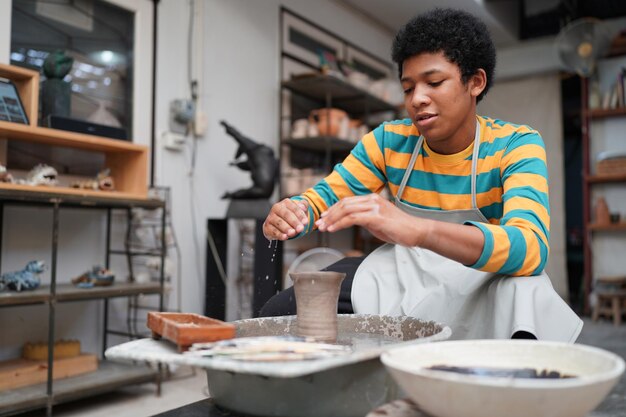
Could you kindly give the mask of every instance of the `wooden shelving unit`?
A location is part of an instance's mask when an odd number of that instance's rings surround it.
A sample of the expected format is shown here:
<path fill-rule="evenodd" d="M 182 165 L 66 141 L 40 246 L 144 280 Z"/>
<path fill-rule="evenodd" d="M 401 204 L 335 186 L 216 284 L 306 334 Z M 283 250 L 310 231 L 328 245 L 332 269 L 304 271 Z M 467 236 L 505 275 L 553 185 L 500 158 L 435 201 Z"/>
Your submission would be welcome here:
<path fill-rule="evenodd" d="M 363 117 L 366 121 L 369 115 L 381 112 L 398 112 L 397 107 L 355 86 L 344 80 L 331 75 L 320 74 L 309 74 L 282 82 L 281 87 L 297 95 L 307 98 L 321 107 L 328 109 L 335 108 L 343 110 L 351 116 Z M 294 138 L 285 138 L 281 141 L 281 145 L 286 145 L 293 149 L 311 152 L 325 156 L 323 165 L 324 171 L 329 172 L 333 165 L 332 161 L 335 156 L 345 157 L 357 143 L 338 137 L 321 135 L 316 137 Z M 294 165 L 303 168 L 302 164 L 294 161 Z M 295 117 L 292 112 L 291 117 Z"/>
<path fill-rule="evenodd" d="M 106 166 L 111 169 L 111 174 L 115 182 L 116 191 L 107 192 L 99 191 L 80 190 L 67 187 L 44 187 L 46 191 L 59 193 L 98 196 L 106 196 L 112 198 L 126 198 L 147 199 L 147 176 L 149 153 L 148 147 L 118 140 L 54 129 L 23 125 L 15 123 L 0 121 L 0 139 L 33 142 L 56 147 L 75 148 L 104 154 Z M 19 190 L 26 190 L 33 187 L 24 185 L 10 184 L 0 184 L 0 188 Z M 34 191 L 41 191 L 41 189 L 34 189 Z"/>
<path fill-rule="evenodd" d="M 587 182 L 592 184 L 611 183 L 615 183 L 626 182 L 626 174 L 607 174 L 603 175 L 598 175 L 586 176 L 585 178 Z"/>
<path fill-rule="evenodd" d="M 594 187 L 602 185 L 611 186 L 621 186 L 626 185 L 626 174 L 592 174 L 592 142 L 599 139 L 594 137 L 592 130 L 592 123 L 616 123 L 613 119 L 626 117 L 626 107 L 622 107 L 610 109 L 588 109 L 589 95 L 589 80 L 581 77 L 582 140 L 583 158 L 583 222 L 585 226 L 584 243 L 584 308 L 586 313 L 590 313 L 590 296 L 594 283 L 594 255 L 592 250 L 593 240 L 598 233 L 620 233 L 626 231 L 626 223 L 597 224 L 593 222 L 592 209 L 592 197 Z"/>
<path fill-rule="evenodd" d="M 396 114 L 400 111 L 398 107 L 381 99 L 341 78 L 320 73 L 297 76 L 281 83 L 282 89 L 289 91 L 292 96 L 300 96 L 310 100 L 307 106 L 300 103 L 294 106 L 293 102 L 288 116 L 283 116 L 280 120 L 288 120 L 292 122 L 298 119 L 308 117 L 310 111 L 317 108 L 323 108 L 329 111 L 334 108 L 344 110 L 351 118 L 361 118 L 365 124 L 371 115 L 382 112 L 391 112 Z M 302 169 L 310 168 L 326 173 L 330 173 L 334 165 L 344 159 L 357 144 L 353 141 L 334 136 L 322 136 L 298 138 L 286 137 L 282 136 L 281 145 L 289 149 L 291 167 Z M 381 243 L 374 238 L 364 239 L 357 227 L 353 228 L 352 248 L 370 251 Z M 328 246 L 328 234 L 317 235 L 317 246 Z M 280 194 L 284 197 L 289 197 L 289 195 Z"/>
<path fill-rule="evenodd" d="M 156 381 L 158 377 L 157 371 L 146 366 L 131 366 L 100 360 L 97 371 L 65 379 L 55 381 L 55 390 L 53 400 L 55 404 L 59 404 L 77 399 L 99 394 L 131 384 L 137 384 Z M 14 390 L 3 391 L 0 397 L 0 415 L 7 415 L 17 414 L 26 411 L 45 408 L 49 399 L 46 393 L 46 384 L 38 384 Z"/>
<path fill-rule="evenodd" d="M 38 72 L 14 66 L 0 64 L 0 77 L 12 80 L 16 85 L 26 113 L 29 118 L 29 125 L 0 121 L 0 139 L 8 141 L 22 141 L 42 144 L 47 146 L 79 149 L 103 154 L 105 158 L 105 165 L 111 170 L 111 174 L 115 182 L 116 191 L 108 192 L 106 196 L 110 198 L 123 198 L 146 199 L 148 187 L 148 172 L 149 150 L 147 146 L 140 145 L 125 141 L 37 126 L 39 78 Z M 68 187 L 49 187 L 52 193 L 77 194 L 88 196 L 94 196 L 105 195 L 99 191 L 74 190 Z M 14 184 L 0 184 L 0 187 L 11 190 L 22 190 L 23 188 Z"/>
<path fill-rule="evenodd" d="M 396 112 L 398 109 L 394 106 L 367 92 L 358 88 L 347 82 L 333 76 L 321 74 L 317 74 L 298 78 L 282 82 L 282 87 L 313 100 L 324 103 L 332 99 L 332 106 L 344 110 L 350 114 L 354 114 L 359 115 L 384 111 L 391 111 Z"/>
<path fill-rule="evenodd" d="M 615 117 L 626 116 L 626 108 L 622 108 L 608 109 L 594 109 L 588 111 L 589 117 L 594 118 L 604 118 Z"/>
<path fill-rule="evenodd" d="M 604 225 L 606 224 L 593 224 L 593 223 L 588 225 L 589 230 L 594 231 L 602 231 L 613 232 L 626 231 L 626 222 L 621 222 L 623 223 L 615 223 Z"/>
<path fill-rule="evenodd" d="M 101 300 L 104 304 L 104 314 L 102 352 L 107 348 L 107 334 L 127 335 L 108 327 L 108 299 L 144 295 L 159 296 L 159 310 L 163 310 L 163 296 L 166 291 L 163 270 L 159 282 L 140 283 L 129 281 L 117 281 L 111 286 L 80 288 L 68 283 L 56 283 L 56 263 L 59 228 L 59 212 L 62 207 L 78 207 L 108 211 L 107 218 L 106 256 L 105 267 L 109 267 L 109 259 L 112 254 L 122 254 L 126 252 L 111 250 L 111 209 L 123 209 L 127 211 L 133 207 L 163 210 L 161 224 L 163 231 L 165 222 L 164 201 L 142 198 L 124 200 L 120 196 L 110 197 L 99 194 L 95 197 L 64 193 L 60 190 L 50 190 L 46 187 L 27 187 L 29 188 L 15 190 L 0 188 L 0 226 L 3 222 L 4 206 L 12 204 L 46 206 L 52 208 L 53 217 L 51 273 L 50 283 L 31 291 L 15 292 L 0 292 L 0 311 L 17 306 L 41 304 L 48 306 L 48 345 L 55 346 L 51 341 L 55 340 L 55 324 L 56 308 L 59 303 L 93 300 Z M 0 415 L 8 415 L 34 409 L 46 408 L 50 416 L 53 405 L 72 400 L 105 392 L 126 385 L 153 381 L 159 385 L 159 375 L 157 371 L 141 366 L 120 365 L 101 360 L 97 371 L 64 379 L 52 380 L 49 374 L 47 383 L 34 385 L 8 391 L 0 391 Z M 162 232 L 161 239 L 162 250 L 157 255 L 164 261 L 165 236 Z M 53 370 L 53 361 L 49 360 L 47 368 Z M 49 350 L 49 357 L 53 358 L 53 351 Z M 46 188 L 42 192 L 37 188 Z M 2 242 L 0 238 L 0 252 Z"/>
<path fill-rule="evenodd" d="M 135 295 L 160 294 L 161 290 L 159 282 L 142 283 L 122 282 L 107 286 L 82 289 L 70 284 L 60 284 L 56 286 L 55 300 L 59 302 L 76 301 L 122 297 Z M 14 292 L 4 292 L 0 293 L 0 307 L 47 303 L 52 299 L 51 290 L 49 285 L 44 285 L 32 291 Z"/>
<path fill-rule="evenodd" d="M 159 255 L 162 266 L 165 255 L 165 202 L 148 197 L 148 172 L 149 148 L 130 142 L 37 126 L 39 74 L 34 71 L 0 64 L 0 77 L 11 79 L 16 85 L 29 120 L 29 125 L 0 121 L 0 143 L 11 141 L 31 142 L 57 148 L 71 148 L 102 154 L 115 182 L 115 191 L 102 191 L 77 189 L 62 185 L 51 187 L 4 183 L 0 183 L 0 232 L 4 221 L 5 205 L 34 205 L 50 208 L 52 213 L 52 252 L 50 266 L 50 283 L 32 291 L 0 293 L 0 312 L 14 306 L 46 304 L 49 312 L 44 320 L 48 322 L 48 379 L 46 383 L 0 392 L 0 415 L 13 414 L 32 409 L 46 408 L 47 414 L 51 416 L 53 405 L 63 402 L 107 391 L 125 385 L 152 381 L 159 383 L 157 371 L 141 366 L 122 365 L 101 361 L 96 372 L 59 380 L 53 380 L 56 305 L 60 303 L 87 300 L 101 300 L 104 306 L 102 353 L 107 348 L 107 334 L 128 335 L 108 327 L 108 303 L 111 298 L 151 294 L 159 297 L 159 310 L 163 310 L 163 297 L 165 290 L 163 267 L 159 282 L 141 283 L 133 282 L 131 269 L 131 279 L 125 282 L 118 280 L 111 286 L 85 289 L 75 287 L 71 284 L 58 284 L 56 275 L 59 234 L 59 213 L 62 208 L 73 207 L 103 210 L 106 214 L 106 249 L 104 266 L 108 269 L 111 255 L 126 255 L 130 266 L 130 258 L 138 253 L 131 253 L 128 247 L 123 250 L 112 250 L 111 245 L 111 212 L 115 209 L 125 209 L 129 223 L 131 208 L 161 209 L 161 230 Z M 0 233 L 0 255 L 2 247 L 2 233 Z"/>

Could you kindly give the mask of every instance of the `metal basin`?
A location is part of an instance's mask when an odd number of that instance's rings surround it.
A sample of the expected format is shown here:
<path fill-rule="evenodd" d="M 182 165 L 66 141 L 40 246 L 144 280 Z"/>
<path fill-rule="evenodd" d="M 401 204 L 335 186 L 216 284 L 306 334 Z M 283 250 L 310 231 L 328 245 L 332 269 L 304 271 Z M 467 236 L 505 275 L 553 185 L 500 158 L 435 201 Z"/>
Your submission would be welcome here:
<path fill-rule="evenodd" d="M 362 417 L 377 406 L 398 398 L 398 387 L 383 367 L 379 359 L 381 353 L 393 347 L 447 340 L 452 332 L 447 326 L 410 317 L 398 317 L 371 315 L 338 315 L 338 343 L 352 345 L 352 353 L 337 357 L 307 361 L 273 363 L 226 361 L 214 361 L 213 366 L 206 366 L 209 392 L 217 405 L 246 415 L 271 417 Z M 284 316 L 236 321 L 237 337 L 264 336 L 295 334 L 296 316 Z"/>

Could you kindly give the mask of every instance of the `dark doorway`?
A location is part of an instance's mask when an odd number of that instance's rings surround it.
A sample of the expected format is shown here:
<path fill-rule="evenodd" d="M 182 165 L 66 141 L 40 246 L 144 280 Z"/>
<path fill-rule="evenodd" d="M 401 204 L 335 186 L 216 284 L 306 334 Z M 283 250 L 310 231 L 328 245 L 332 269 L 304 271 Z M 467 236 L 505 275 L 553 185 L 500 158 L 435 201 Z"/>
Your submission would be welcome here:
<path fill-rule="evenodd" d="M 567 266 L 569 293 L 569 297 L 572 308 L 579 313 L 583 311 L 583 274 L 584 270 L 583 237 L 584 230 L 583 219 L 583 199 L 582 156 L 581 111 L 581 81 L 578 76 L 570 75 L 565 75 L 561 83 L 563 123 L 563 132 L 564 142 L 563 147 L 564 157 L 565 195 Z"/>

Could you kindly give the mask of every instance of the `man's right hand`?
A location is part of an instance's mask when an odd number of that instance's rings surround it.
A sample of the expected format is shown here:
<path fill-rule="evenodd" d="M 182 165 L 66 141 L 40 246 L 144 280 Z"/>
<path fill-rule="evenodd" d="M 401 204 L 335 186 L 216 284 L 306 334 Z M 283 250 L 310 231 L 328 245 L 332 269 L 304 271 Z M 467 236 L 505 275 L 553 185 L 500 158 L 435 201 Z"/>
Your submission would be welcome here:
<path fill-rule="evenodd" d="M 287 198 L 273 205 L 263 225 L 263 232 L 265 237 L 269 240 L 286 240 L 300 233 L 307 227 L 309 222 L 308 215 L 308 203 L 306 200 L 296 201 Z"/>

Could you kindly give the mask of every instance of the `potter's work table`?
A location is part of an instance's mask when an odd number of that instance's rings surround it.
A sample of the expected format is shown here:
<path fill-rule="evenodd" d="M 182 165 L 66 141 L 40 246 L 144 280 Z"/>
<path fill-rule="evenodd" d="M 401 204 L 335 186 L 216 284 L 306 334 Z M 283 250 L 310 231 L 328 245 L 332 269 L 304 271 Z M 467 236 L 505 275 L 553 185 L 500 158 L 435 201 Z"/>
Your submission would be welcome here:
<path fill-rule="evenodd" d="M 184 365 L 205 369 L 278 378 L 295 378 L 379 358 L 380 354 L 391 347 L 430 342 L 449 339 L 450 329 L 433 322 L 427 322 L 408 317 L 373 316 L 367 315 L 338 315 L 339 333 L 337 343 L 347 342 L 354 349 L 348 354 L 313 360 L 285 362 L 278 366 L 273 362 L 239 361 L 216 357 L 212 358 L 181 354 L 176 350 L 176 346 L 164 340 L 140 339 L 110 347 L 105 353 L 106 359 L 130 362 L 146 362 L 155 364 Z M 236 322 L 238 336 L 259 336 L 255 332 L 261 331 L 261 335 L 289 335 L 295 327 L 295 315 L 278 317 L 244 320 Z"/>
<path fill-rule="evenodd" d="M 279 366 L 276 362 L 245 361 L 224 357 L 202 357 L 177 352 L 175 345 L 164 340 L 139 339 L 109 348 L 105 354 L 108 360 L 171 365 L 184 365 L 205 369 L 207 373 L 207 385 L 215 404 L 224 409 L 235 410 L 235 414 L 250 415 L 267 415 L 285 417 L 363 417 L 374 408 L 398 397 L 398 388 L 379 360 L 380 355 L 391 348 L 446 340 L 451 334 L 449 327 L 433 322 L 404 316 L 396 317 L 376 315 L 337 315 L 338 329 L 337 344 L 351 348 L 339 355 L 307 360 L 281 361 Z M 294 335 L 296 327 L 296 316 L 277 317 L 242 320 L 235 322 L 238 338 Z M 318 398 L 326 398 L 322 403 Z"/>
<path fill-rule="evenodd" d="M 384 347 L 376 347 L 360 350 L 356 349 L 348 354 L 313 360 L 307 360 L 284 362 L 279 366 L 274 362 L 240 361 L 217 357 L 213 358 L 182 354 L 178 352 L 176 346 L 168 341 L 146 338 L 136 340 L 111 347 L 105 353 L 106 358 L 113 361 L 176 365 L 182 365 L 205 369 L 239 373 L 259 375 L 264 377 L 285 378 L 295 378 L 359 362 L 376 358 L 382 353 Z M 396 345 L 402 345 L 410 342 L 396 343 Z"/>
<path fill-rule="evenodd" d="M 606 349 L 626 358 L 626 324 L 616 328 L 608 321 L 593 322 L 586 318 L 584 326 L 578 342 L 581 343 Z M 612 391 L 598 407 L 587 416 L 589 417 L 626 417 L 626 372 Z M 227 411 L 216 406 L 212 400 L 207 399 L 157 415 L 159 417 L 244 417 L 235 413 Z M 414 408 L 413 409 L 405 402 L 399 400 L 388 403 L 368 412 L 363 413 L 360 417 L 384 417 L 428 417 Z M 375 411 L 385 410 L 388 414 L 380 413 L 376 414 Z M 341 417 L 335 413 L 333 417 Z"/>
<path fill-rule="evenodd" d="M 144 359 L 149 356 L 154 362 L 161 358 L 165 362 L 171 363 L 172 358 L 177 358 L 181 361 L 185 359 L 176 350 L 175 346 L 164 341 L 159 341 L 148 339 L 142 339 L 120 345 L 125 353 L 121 354 L 128 359 L 128 352 L 141 347 L 144 351 L 139 355 Z M 244 416 L 221 408 L 215 405 L 211 399 L 206 399 L 172 410 L 159 414 L 158 417 L 237 417 L 244 417 Z M 626 374 L 624 374 L 618 384 L 607 397 L 588 417 L 618 417 L 623 416 L 622 412 L 626 409 Z M 366 417 L 428 417 L 428 415 L 418 410 L 416 406 L 407 400 L 396 400 L 371 411 Z M 108 357 L 111 351 L 113 357 L 117 357 L 116 349 L 112 348 L 106 352 Z M 188 358 L 192 360 L 197 360 L 200 358 Z"/>

